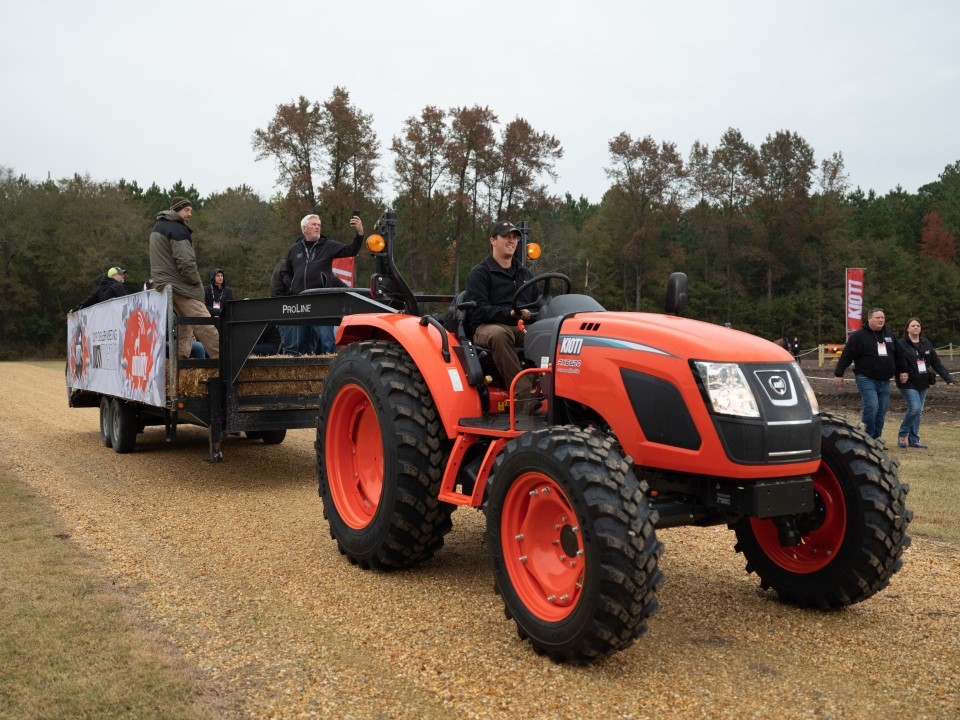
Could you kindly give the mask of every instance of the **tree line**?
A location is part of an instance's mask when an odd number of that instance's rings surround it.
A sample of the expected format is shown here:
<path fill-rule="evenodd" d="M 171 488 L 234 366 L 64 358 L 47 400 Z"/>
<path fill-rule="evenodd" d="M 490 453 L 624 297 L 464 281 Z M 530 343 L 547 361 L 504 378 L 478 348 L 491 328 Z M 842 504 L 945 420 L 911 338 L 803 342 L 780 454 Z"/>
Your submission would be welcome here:
<path fill-rule="evenodd" d="M 487 253 L 486 229 L 496 219 L 529 220 L 532 237 L 545 250 L 533 270 L 565 272 L 577 291 L 590 294 L 610 310 L 660 311 L 666 277 L 678 269 L 689 275 L 691 302 L 685 314 L 772 338 L 797 335 L 804 346 L 844 340 L 844 268 L 865 267 L 865 306 L 883 306 L 896 333 L 909 315 L 918 315 L 936 345 L 960 341 L 960 283 L 956 242 L 960 227 L 960 160 L 946 166 L 941 174 L 913 194 L 898 188 L 884 195 L 851 188 L 840 151 L 818 160 L 811 145 L 796 132 L 778 129 L 756 146 L 731 127 L 711 146 L 697 140 L 685 155 L 672 142 L 623 132 L 609 140 L 604 168 L 611 183 L 599 202 L 548 193 L 546 179 L 556 180 L 555 163 L 564 156 L 560 140 L 519 117 L 503 122 L 489 106 L 426 108 L 405 120 L 383 156 L 371 116 L 352 105 L 347 89 L 337 87 L 323 103 L 302 97 L 278 107 L 268 126 L 252 131 L 251 148 L 258 160 L 275 163 L 280 193 L 265 199 L 243 184 L 207 196 L 182 181 L 167 189 L 124 181 L 96 181 L 86 176 L 34 182 L 0 165 L 0 359 L 63 355 L 66 312 L 89 293 L 110 265 L 126 266 L 128 289 L 137 291 L 150 272 L 146 240 L 156 215 L 177 195 L 195 201 L 194 238 L 202 277 L 214 266 L 222 267 L 236 298 L 266 296 L 272 269 L 299 233 L 299 218 L 312 211 L 321 216 L 325 235 L 346 241 L 351 210 L 360 209 L 368 227 L 389 206 L 398 217 L 396 260 L 411 286 L 420 293 L 453 293 L 463 287 L 468 269 Z M 358 285 L 373 271 L 372 258 L 363 250 L 358 261 Z"/>

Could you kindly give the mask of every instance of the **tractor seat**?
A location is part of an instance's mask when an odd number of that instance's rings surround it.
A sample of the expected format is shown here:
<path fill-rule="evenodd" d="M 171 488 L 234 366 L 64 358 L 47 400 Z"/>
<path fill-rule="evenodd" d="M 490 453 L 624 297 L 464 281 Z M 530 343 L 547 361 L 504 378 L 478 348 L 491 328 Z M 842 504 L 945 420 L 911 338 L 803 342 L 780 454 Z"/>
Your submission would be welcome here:
<path fill-rule="evenodd" d="M 502 385 L 503 381 L 493 359 L 490 349 L 473 343 L 473 328 L 468 315 L 473 303 L 466 302 L 466 291 L 461 291 L 455 298 L 444 319 L 444 326 L 456 335 L 462 346 L 466 341 L 471 344 L 479 360 L 483 375 L 492 377 L 495 383 Z M 523 347 L 519 345 L 516 349 L 522 367 L 524 363 Z"/>

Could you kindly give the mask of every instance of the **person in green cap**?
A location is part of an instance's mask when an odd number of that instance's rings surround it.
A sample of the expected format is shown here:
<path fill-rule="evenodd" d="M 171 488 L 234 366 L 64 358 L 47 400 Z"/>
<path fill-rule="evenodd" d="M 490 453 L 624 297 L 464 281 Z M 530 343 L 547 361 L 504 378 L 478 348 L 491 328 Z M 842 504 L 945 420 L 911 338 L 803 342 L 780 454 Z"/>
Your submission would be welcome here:
<path fill-rule="evenodd" d="M 127 295 L 128 291 L 124 284 L 126 270 L 119 266 L 114 266 L 109 269 L 106 274 L 100 281 L 96 289 L 83 301 L 72 310 L 82 309 L 90 306 L 113 298 Z"/>

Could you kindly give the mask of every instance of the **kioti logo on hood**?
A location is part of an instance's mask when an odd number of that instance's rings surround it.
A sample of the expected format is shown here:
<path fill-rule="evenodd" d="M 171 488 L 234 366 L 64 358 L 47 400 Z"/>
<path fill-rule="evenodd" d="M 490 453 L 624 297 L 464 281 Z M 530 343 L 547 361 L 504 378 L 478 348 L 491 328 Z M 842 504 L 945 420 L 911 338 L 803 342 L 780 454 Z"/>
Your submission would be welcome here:
<path fill-rule="evenodd" d="M 773 370 L 755 370 L 754 375 L 772 404 L 776 406 L 791 406 L 797 404 L 797 396 L 793 379 L 788 370 L 782 368 Z"/>
<path fill-rule="evenodd" d="M 781 376 L 771 376 L 767 381 L 770 388 L 777 394 L 781 396 L 785 396 L 788 390 L 786 382 Z"/>

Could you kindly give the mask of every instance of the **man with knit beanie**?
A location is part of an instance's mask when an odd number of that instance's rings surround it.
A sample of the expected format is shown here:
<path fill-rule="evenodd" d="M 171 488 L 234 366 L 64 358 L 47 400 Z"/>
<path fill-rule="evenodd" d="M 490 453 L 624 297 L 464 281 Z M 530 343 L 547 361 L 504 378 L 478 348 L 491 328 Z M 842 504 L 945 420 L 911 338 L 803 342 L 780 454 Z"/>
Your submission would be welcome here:
<path fill-rule="evenodd" d="M 192 229 L 186 224 L 192 215 L 192 201 L 183 197 L 174 197 L 169 210 L 158 213 L 156 222 L 149 237 L 150 261 L 150 273 L 156 289 L 163 290 L 167 284 L 172 286 L 173 309 L 179 317 L 210 317 L 209 312 L 204 302 L 204 288 L 197 266 L 195 250 L 192 241 Z M 190 358 L 192 335 L 204 345 L 208 358 L 219 358 L 219 333 L 214 325 L 180 325 L 178 329 L 178 357 Z"/>

